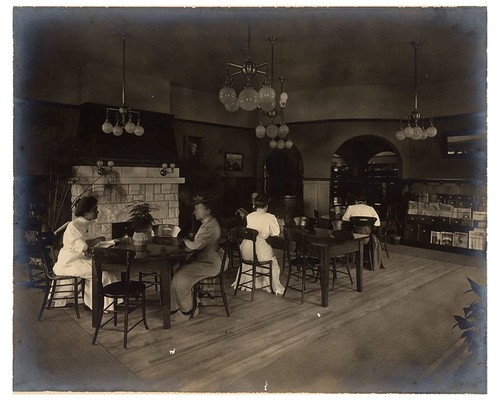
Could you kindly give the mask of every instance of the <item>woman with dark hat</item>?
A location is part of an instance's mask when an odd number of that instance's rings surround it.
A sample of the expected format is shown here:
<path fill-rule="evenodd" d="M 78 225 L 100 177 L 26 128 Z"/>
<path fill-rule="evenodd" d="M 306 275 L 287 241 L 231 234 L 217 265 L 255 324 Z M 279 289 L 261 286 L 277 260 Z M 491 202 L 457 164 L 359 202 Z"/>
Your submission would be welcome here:
<path fill-rule="evenodd" d="M 90 309 L 92 305 L 92 262 L 90 256 L 90 249 L 98 243 L 104 240 L 104 237 L 96 237 L 96 226 L 95 221 L 98 215 L 97 199 L 92 196 L 79 198 L 75 205 L 75 209 L 74 214 L 76 218 L 67 225 L 63 238 L 63 248 L 60 250 L 57 261 L 53 268 L 54 273 L 61 275 L 78 276 L 85 279 L 84 302 Z M 118 280 L 116 276 L 104 270 L 102 276 L 103 285 L 107 285 Z M 107 306 L 110 299 L 105 299 L 105 307 Z"/>
<path fill-rule="evenodd" d="M 221 267 L 221 258 L 218 252 L 221 233 L 219 224 L 213 215 L 215 197 L 199 195 L 193 198 L 195 218 L 202 223 L 193 240 L 184 239 L 184 244 L 190 249 L 198 251 L 192 255 L 187 264 L 182 265 L 176 272 L 173 278 L 171 286 L 171 314 L 173 314 L 173 320 L 182 320 L 189 319 L 192 309 L 197 306 L 193 302 L 193 287 L 199 280 L 216 275 Z M 194 315 L 198 314 L 198 309 L 196 308 Z"/>

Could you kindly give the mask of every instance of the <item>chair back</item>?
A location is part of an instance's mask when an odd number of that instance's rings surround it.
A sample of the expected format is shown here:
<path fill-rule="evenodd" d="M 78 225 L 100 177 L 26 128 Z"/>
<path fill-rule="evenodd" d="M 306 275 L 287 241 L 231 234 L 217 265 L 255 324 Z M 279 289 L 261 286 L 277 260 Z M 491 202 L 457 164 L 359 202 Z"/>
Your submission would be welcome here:
<path fill-rule="evenodd" d="M 125 275 L 126 289 L 125 295 L 128 296 L 128 288 L 130 281 L 130 267 L 134 258 L 136 253 L 134 250 L 114 248 L 92 248 L 92 264 L 93 274 L 96 274 L 97 278 L 99 293 L 102 293 L 103 288 L 102 281 L 102 269 L 103 265 L 119 265 L 126 269 Z"/>
<path fill-rule="evenodd" d="M 373 229 L 375 223 L 377 219 L 375 217 L 361 216 L 354 216 L 350 218 L 350 222 L 352 226 L 353 233 L 365 234 L 371 236 Z M 369 239 L 366 239 L 362 242 L 368 243 Z"/>
<path fill-rule="evenodd" d="M 248 228 L 238 227 L 232 228 L 231 234 L 233 239 L 238 245 L 238 251 L 239 257 L 242 263 L 252 265 L 254 260 L 258 262 L 256 251 L 256 240 L 258 235 L 258 231 L 254 229 Z M 248 260 L 243 258 L 241 252 L 240 245 L 243 240 L 249 240 L 253 242 L 253 260 Z"/>
<path fill-rule="evenodd" d="M 44 272 L 47 277 L 51 277 L 54 276 L 52 269 L 55 263 L 55 258 L 52 246 L 56 239 L 56 236 L 51 232 L 27 231 L 26 239 L 29 246 L 28 255 L 34 260 L 38 259 L 37 264 L 43 267 Z"/>
<path fill-rule="evenodd" d="M 297 255 L 304 256 L 306 255 L 308 251 L 307 238 L 307 234 L 303 230 L 295 228 L 290 228 L 284 227 L 284 236 L 287 242 L 293 241 L 295 244 L 295 252 Z"/>
<path fill-rule="evenodd" d="M 315 209 L 313 211 L 314 215 L 314 218 L 318 221 L 319 221 L 320 217 L 319 211 Z"/>
<path fill-rule="evenodd" d="M 304 216 L 296 216 L 298 217 L 294 217 L 294 219 L 295 225 L 299 227 L 312 232 L 317 221 L 315 218 Z"/>
<path fill-rule="evenodd" d="M 152 227 L 153 231 L 155 237 L 177 237 L 180 231 L 180 227 L 172 224 L 157 224 Z"/>

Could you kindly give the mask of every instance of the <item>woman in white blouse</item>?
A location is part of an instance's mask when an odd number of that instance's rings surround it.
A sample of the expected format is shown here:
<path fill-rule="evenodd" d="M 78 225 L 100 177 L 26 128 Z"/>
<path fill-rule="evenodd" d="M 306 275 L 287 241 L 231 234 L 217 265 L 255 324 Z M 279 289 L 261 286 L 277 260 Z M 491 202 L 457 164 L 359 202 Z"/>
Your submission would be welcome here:
<path fill-rule="evenodd" d="M 265 240 L 270 236 L 278 236 L 280 233 L 280 228 L 277 219 L 274 215 L 267 212 L 269 201 L 266 196 L 259 194 L 255 199 L 255 211 L 247 215 L 247 228 L 258 230 L 258 235 L 256 241 L 256 250 L 257 258 L 261 261 L 272 260 L 272 289 L 278 296 L 284 293 L 284 286 L 279 282 L 280 272 L 280 267 L 277 259 L 274 254 L 273 249 Z M 249 260 L 253 259 L 253 243 L 249 240 L 243 240 L 240 246 L 242 257 Z M 256 277 L 255 288 L 263 288 L 270 293 L 269 282 L 269 277 L 266 276 Z M 242 275 L 240 284 L 248 282 L 251 278 L 247 275 Z M 251 270 L 251 266 L 245 264 L 241 267 Z M 233 282 L 232 287 L 236 287 L 237 279 Z"/>
<path fill-rule="evenodd" d="M 98 243 L 104 240 L 104 237 L 96 237 L 96 227 L 95 220 L 98 216 L 97 199 L 92 196 L 80 198 L 76 203 L 74 213 L 76 218 L 68 224 L 63 237 L 63 248 L 60 250 L 57 261 L 53 268 L 54 273 L 61 275 L 78 276 L 85 279 L 84 298 L 84 302 L 90 309 L 92 305 L 92 263 L 90 249 Z M 118 280 L 116 276 L 104 270 L 102 276 L 102 281 L 104 286 Z M 105 308 L 111 301 L 111 299 L 105 299 Z"/>

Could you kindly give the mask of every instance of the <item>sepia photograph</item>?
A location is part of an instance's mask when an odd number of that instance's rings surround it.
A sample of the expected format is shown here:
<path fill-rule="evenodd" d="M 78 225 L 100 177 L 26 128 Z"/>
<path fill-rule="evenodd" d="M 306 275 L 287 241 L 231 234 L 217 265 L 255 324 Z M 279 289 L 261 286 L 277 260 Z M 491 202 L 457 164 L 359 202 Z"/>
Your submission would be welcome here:
<path fill-rule="evenodd" d="M 496 23 L 490 5 L 450 6 L 301 6 L 276 4 L 229 6 L 12 6 L 6 27 L 12 30 L 12 102 L 4 110 L 12 110 L 12 163 L 5 170 L 14 192 L 6 211 L 13 219 L 11 256 L 6 262 L 5 293 L 13 299 L 6 344 L 12 353 L 6 387 L 13 395 L 70 394 L 250 396 L 331 397 L 342 395 L 489 395 L 493 384 L 495 332 L 492 327 L 490 256 L 495 246 L 492 212 L 497 203 L 490 199 L 487 177 L 491 179 L 488 128 L 496 124 L 488 114 L 491 68 L 489 25 Z"/>

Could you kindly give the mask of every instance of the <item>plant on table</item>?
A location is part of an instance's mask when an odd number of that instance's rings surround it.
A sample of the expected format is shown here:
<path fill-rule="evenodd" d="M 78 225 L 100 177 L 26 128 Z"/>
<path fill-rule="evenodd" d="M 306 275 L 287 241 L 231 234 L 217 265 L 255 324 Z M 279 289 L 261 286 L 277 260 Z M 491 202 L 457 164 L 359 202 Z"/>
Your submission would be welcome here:
<path fill-rule="evenodd" d="M 133 239 L 136 244 L 141 247 L 145 247 L 146 243 L 150 239 L 152 227 L 157 219 L 152 216 L 151 211 L 158 209 L 153 207 L 148 203 L 144 202 L 137 202 L 130 206 L 131 208 L 129 212 L 129 221 L 130 225 L 134 232 Z"/>

